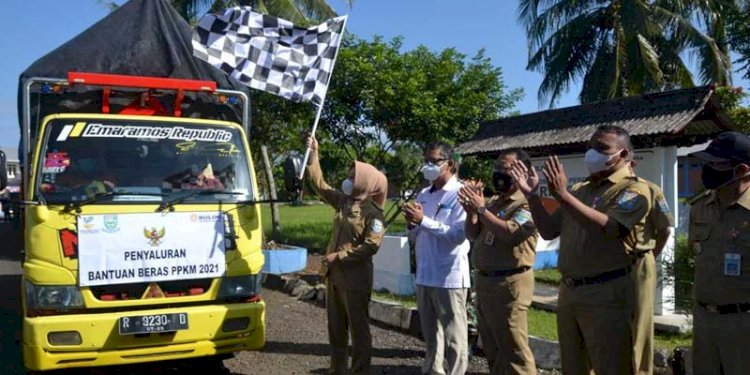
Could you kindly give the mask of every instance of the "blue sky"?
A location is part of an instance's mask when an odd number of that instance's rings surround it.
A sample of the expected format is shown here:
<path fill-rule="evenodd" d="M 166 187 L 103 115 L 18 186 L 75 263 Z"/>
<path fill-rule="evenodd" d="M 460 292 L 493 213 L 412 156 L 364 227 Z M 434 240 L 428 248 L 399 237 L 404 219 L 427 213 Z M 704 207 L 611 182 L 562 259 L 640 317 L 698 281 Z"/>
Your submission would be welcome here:
<path fill-rule="evenodd" d="M 444 0 L 356 0 L 352 9 L 348 10 L 340 0 L 334 0 L 333 4 L 340 13 L 350 13 L 348 29 L 361 37 L 370 38 L 376 34 L 389 38 L 400 35 L 404 37 L 405 50 L 423 44 L 436 51 L 450 46 L 471 57 L 481 48 L 485 48 L 494 65 L 501 67 L 507 87 L 524 89 L 525 97 L 516 107 L 522 114 L 542 110 L 537 100 L 537 90 L 542 78 L 541 73 L 526 71 L 527 54 L 525 33 L 517 21 L 517 0 L 475 0 L 459 2 Z M 0 50 L 5 51 L 0 61 L 0 141 L 0 145 L 17 145 L 18 133 L 16 97 L 19 74 L 34 61 L 83 31 L 108 13 L 108 9 L 96 0 L 12 0 L 11 4 L 6 5 L 5 21 L 0 26 Z M 558 102 L 560 107 L 577 105 L 578 84 Z M 735 77 L 735 84 L 750 92 L 750 83 Z"/>

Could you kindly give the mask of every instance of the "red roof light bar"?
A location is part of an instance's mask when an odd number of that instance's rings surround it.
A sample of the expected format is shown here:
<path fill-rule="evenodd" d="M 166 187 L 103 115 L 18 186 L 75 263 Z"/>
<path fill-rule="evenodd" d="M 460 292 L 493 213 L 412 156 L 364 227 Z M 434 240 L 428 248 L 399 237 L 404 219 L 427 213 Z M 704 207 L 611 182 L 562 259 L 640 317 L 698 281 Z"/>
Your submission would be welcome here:
<path fill-rule="evenodd" d="M 68 72 L 68 81 L 69 85 L 80 84 L 98 86 L 105 86 L 135 88 L 172 90 L 201 91 L 213 92 L 217 89 L 215 81 L 206 81 L 155 77 L 137 76 L 121 75 L 94 73 Z"/>

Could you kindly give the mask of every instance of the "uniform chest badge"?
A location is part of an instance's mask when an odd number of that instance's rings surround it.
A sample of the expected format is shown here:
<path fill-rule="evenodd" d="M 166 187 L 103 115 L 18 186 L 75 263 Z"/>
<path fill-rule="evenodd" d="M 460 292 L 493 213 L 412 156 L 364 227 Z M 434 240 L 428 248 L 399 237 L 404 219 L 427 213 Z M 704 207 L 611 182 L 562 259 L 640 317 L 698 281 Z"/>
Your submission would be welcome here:
<path fill-rule="evenodd" d="M 730 230 L 728 235 L 730 240 L 735 240 L 739 237 L 740 233 L 736 228 L 734 228 Z"/>

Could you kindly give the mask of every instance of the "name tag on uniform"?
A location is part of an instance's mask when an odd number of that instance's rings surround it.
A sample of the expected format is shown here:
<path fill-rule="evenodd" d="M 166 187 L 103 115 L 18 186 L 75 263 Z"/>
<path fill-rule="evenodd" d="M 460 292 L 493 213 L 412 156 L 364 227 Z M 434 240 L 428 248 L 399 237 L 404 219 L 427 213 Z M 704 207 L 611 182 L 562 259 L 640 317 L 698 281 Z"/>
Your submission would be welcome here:
<path fill-rule="evenodd" d="M 493 245 L 495 237 L 496 236 L 492 233 L 488 231 L 486 235 L 484 240 L 484 244 L 490 246 L 488 245 Z"/>
<path fill-rule="evenodd" d="M 741 276 L 741 255 L 734 253 L 726 253 L 725 256 L 724 271 L 724 275 L 729 276 Z"/>

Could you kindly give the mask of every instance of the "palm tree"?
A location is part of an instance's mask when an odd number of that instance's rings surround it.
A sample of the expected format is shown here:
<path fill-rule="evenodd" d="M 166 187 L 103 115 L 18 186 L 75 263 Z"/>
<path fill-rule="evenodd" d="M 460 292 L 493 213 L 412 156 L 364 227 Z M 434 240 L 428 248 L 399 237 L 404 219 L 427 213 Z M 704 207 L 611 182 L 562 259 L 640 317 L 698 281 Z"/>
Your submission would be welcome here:
<path fill-rule="evenodd" d="M 528 69 L 543 72 L 544 78 L 538 92 L 539 102 L 548 102 L 551 108 L 574 80 L 582 79 L 581 102 L 589 102 L 657 91 L 678 87 L 691 87 L 695 82 L 682 56 L 687 52 L 697 57 L 701 81 L 705 83 L 729 84 L 731 80 L 731 66 L 724 30 L 723 11 L 735 6 L 732 0 L 520 0 L 519 18 L 526 28 L 529 51 Z"/>
<path fill-rule="evenodd" d="M 326 0 L 171 0 L 172 4 L 182 16 L 191 22 L 207 10 L 217 11 L 236 6 L 250 6 L 258 12 L 273 15 L 290 21 L 296 24 L 304 25 L 314 22 L 319 22 L 336 16 L 337 14 Z M 346 0 L 347 4 L 351 6 L 354 0 Z"/>

